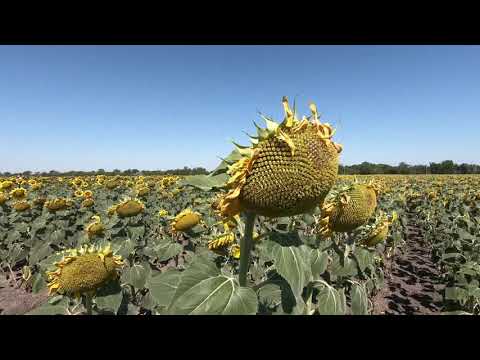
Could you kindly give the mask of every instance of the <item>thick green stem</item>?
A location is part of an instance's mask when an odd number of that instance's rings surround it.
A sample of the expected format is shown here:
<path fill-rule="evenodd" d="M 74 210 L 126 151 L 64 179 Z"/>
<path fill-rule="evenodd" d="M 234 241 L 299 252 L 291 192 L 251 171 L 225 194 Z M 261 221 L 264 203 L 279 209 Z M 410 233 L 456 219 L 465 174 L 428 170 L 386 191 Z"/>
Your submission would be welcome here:
<path fill-rule="evenodd" d="M 250 253 L 252 248 L 254 224 L 256 214 L 248 212 L 246 215 L 246 220 L 244 237 L 240 240 L 240 259 L 239 278 L 239 282 L 241 287 L 247 287 L 247 275 L 249 267 L 250 257 Z"/>
<path fill-rule="evenodd" d="M 85 305 L 87 313 L 85 314 L 90 315 L 92 315 L 92 296 L 87 294 L 86 296 L 85 294 Z"/>

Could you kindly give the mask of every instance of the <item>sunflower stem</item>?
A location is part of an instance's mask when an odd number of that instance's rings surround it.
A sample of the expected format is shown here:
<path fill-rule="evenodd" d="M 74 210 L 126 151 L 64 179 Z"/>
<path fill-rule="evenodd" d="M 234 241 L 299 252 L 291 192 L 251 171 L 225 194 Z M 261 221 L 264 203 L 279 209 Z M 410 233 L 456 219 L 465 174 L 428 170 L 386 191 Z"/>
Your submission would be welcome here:
<path fill-rule="evenodd" d="M 89 315 L 92 315 L 92 296 L 88 294 L 86 295 L 85 296 L 85 305 L 87 313 L 85 314 Z"/>
<path fill-rule="evenodd" d="M 250 254 L 252 247 L 253 237 L 253 233 L 255 218 L 256 217 L 255 213 L 247 212 L 246 215 L 245 232 L 243 237 L 240 242 L 240 259 L 239 278 L 239 282 L 241 287 L 247 287 L 247 275 L 249 267 L 250 258 Z"/>

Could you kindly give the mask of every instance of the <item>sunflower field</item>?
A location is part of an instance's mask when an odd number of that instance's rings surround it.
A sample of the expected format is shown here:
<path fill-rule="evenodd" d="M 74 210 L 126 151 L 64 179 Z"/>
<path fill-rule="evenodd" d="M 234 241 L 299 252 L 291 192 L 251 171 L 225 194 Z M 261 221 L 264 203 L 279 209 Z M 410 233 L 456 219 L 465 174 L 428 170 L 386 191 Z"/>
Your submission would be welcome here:
<path fill-rule="evenodd" d="M 259 126 L 250 146 L 237 146 L 210 175 L 168 176 L 13 177 L 0 179 L 0 269 L 10 285 L 32 294 L 44 294 L 45 300 L 25 313 L 35 315 L 61 314 L 174 315 L 200 314 L 263 315 L 365 315 L 373 313 L 375 295 L 385 288 L 391 262 L 406 249 L 408 237 L 407 226 L 414 225 L 424 233 L 424 246 L 431 250 L 432 258 L 442 275 L 442 313 L 478 314 L 480 301 L 479 233 L 480 223 L 480 177 L 469 176 L 338 176 L 338 160 L 343 147 L 332 140 L 334 131 L 328 123 L 321 123 L 315 105 L 311 105 L 311 116 L 299 119 L 284 97 L 285 120 L 279 124 L 265 117 L 266 129 Z"/>

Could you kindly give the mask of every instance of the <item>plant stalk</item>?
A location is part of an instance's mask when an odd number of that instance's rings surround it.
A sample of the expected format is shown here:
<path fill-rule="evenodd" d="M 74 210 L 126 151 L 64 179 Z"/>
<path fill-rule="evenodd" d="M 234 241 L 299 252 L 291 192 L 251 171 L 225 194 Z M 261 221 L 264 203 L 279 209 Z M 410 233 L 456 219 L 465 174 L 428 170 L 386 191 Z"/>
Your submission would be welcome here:
<path fill-rule="evenodd" d="M 255 213 L 247 212 L 246 215 L 246 220 L 244 237 L 240 240 L 240 259 L 239 278 L 239 282 L 241 287 L 247 287 L 247 275 L 249 267 L 251 248 L 252 250 L 253 236 L 253 232 L 256 214 Z"/>
<path fill-rule="evenodd" d="M 85 314 L 89 315 L 92 315 L 92 306 L 93 304 L 92 299 L 92 295 L 87 294 L 86 296 L 85 294 L 85 305 L 87 313 Z"/>

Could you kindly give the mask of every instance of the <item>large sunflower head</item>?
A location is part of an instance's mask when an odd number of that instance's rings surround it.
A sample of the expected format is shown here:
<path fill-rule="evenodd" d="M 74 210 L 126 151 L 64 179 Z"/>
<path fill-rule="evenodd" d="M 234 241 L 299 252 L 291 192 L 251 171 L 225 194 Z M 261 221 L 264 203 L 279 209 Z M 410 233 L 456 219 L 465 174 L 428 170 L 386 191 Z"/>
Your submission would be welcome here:
<path fill-rule="evenodd" d="M 30 209 L 31 207 L 30 203 L 24 200 L 19 200 L 21 201 L 18 201 L 13 204 L 13 208 L 18 212 L 23 212 Z"/>
<path fill-rule="evenodd" d="M 114 255 L 109 245 L 103 248 L 93 246 L 85 246 L 78 249 L 72 249 L 65 251 L 61 261 L 54 264 L 57 268 L 55 271 L 47 272 L 48 280 L 49 294 L 56 293 L 71 295 L 78 297 L 83 294 L 91 294 L 111 280 L 119 277 L 118 269 L 123 265 L 122 256 Z"/>
<path fill-rule="evenodd" d="M 336 181 L 338 170 L 338 155 L 342 149 L 341 145 L 335 143 L 331 140 L 334 133 L 333 128 L 327 123 L 320 123 L 316 106 L 311 103 L 310 108 L 312 115 L 308 118 L 304 117 L 301 121 L 297 119 L 295 112 L 290 109 L 288 101 L 284 96 L 283 101 L 285 118 L 281 125 L 262 115 L 267 125 L 266 130 L 257 126 L 258 136 L 252 137 L 252 146 L 248 147 L 237 146 L 237 150 L 242 155 L 241 159 L 229 165 L 227 172 L 230 177 L 225 186 L 229 191 L 219 203 L 222 216 L 232 216 L 242 211 L 249 211 L 263 216 L 274 217 L 290 216 L 310 211 L 322 201 Z"/>
<path fill-rule="evenodd" d="M 188 208 L 179 213 L 171 222 L 171 228 L 172 232 L 182 232 L 187 231 L 191 229 L 195 226 L 200 223 L 201 219 L 201 215 L 199 213 L 195 212 Z"/>
<path fill-rule="evenodd" d="M 322 206 L 322 217 L 320 221 L 320 233 L 326 237 L 330 236 L 334 232 L 349 232 L 367 223 L 375 211 L 376 205 L 376 200 L 375 193 L 368 186 L 360 184 L 353 184 L 342 188 L 338 191 L 334 192 L 331 199 Z"/>
<path fill-rule="evenodd" d="M 122 218 L 135 216 L 143 212 L 145 208 L 144 204 L 138 199 L 125 199 L 124 201 L 119 204 L 115 206 L 115 211 L 119 217 L 123 217 Z"/>
<path fill-rule="evenodd" d="M 17 199 L 22 199 L 26 197 L 27 195 L 27 191 L 25 188 L 19 187 L 20 188 L 16 188 L 12 190 L 11 190 L 10 194 L 12 198 Z"/>
<path fill-rule="evenodd" d="M 92 217 L 93 222 L 92 222 L 86 226 L 85 230 L 89 238 L 90 238 L 103 235 L 105 228 L 105 227 L 101 221 L 101 218 L 97 215 L 96 215 Z"/>

